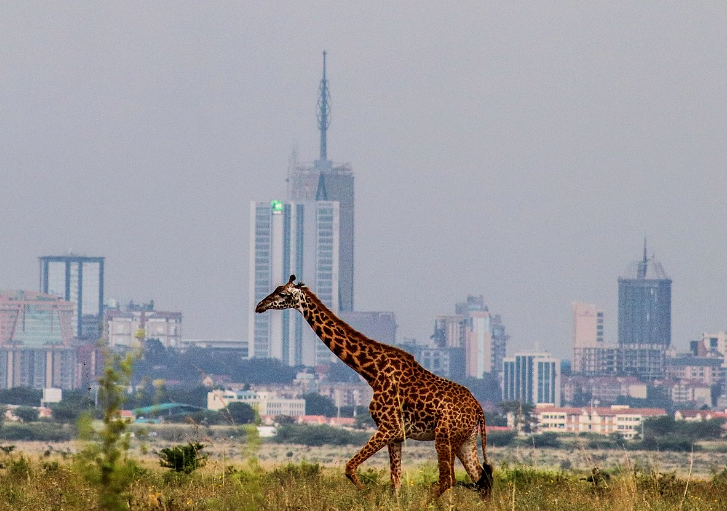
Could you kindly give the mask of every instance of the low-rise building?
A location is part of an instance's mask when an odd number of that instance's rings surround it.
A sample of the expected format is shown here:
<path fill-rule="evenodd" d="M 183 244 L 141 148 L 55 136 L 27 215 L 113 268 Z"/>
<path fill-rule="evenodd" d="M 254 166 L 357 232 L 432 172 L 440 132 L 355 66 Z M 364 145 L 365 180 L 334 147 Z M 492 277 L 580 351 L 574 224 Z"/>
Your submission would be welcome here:
<path fill-rule="evenodd" d="M 626 439 L 630 439 L 641 433 L 641 429 L 644 419 L 666 415 L 666 410 L 657 408 L 633 408 L 623 405 L 613 405 L 609 407 L 580 407 L 564 408 L 545 405 L 537 405 L 533 413 L 537 420 L 537 431 L 542 432 L 571 433 L 592 433 L 606 435 L 617 433 L 621 435 Z"/>
<path fill-rule="evenodd" d="M 109 346 L 133 348 L 139 347 L 137 336 L 138 332 L 143 332 L 143 339 L 158 339 L 165 348 L 177 348 L 181 347 L 182 331 L 182 312 L 159 311 L 154 309 L 154 301 L 147 303 L 139 305 L 131 302 L 122 309 L 121 307 L 107 310 L 105 316 L 105 331 Z"/>
<path fill-rule="evenodd" d="M 218 411 L 223 409 L 232 403 L 238 402 L 247 404 L 257 411 L 260 416 L 277 416 L 284 415 L 294 417 L 300 416 L 305 414 L 305 399 L 279 397 L 277 393 L 271 392 L 259 392 L 248 390 L 235 391 L 233 390 L 214 390 L 208 393 L 207 406 L 208 409 Z"/>
<path fill-rule="evenodd" d="M 605 405 L 616 404 L 619 398 L 632 398 L 645 399 L 647 395 L 647 384 L 632 376 L 617 377 L 613 376 L 596 376 L 592 377 L 582 376 L 564 376 L 562 380 L 562 398 L 564 402 L 574 406 L 579 406 L 595 404 Z"/>

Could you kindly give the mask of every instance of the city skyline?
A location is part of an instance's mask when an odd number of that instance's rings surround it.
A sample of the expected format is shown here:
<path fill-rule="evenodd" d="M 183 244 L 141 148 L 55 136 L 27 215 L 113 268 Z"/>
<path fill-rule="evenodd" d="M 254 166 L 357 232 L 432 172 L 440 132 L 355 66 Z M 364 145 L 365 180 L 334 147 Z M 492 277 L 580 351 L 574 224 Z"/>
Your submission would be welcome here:
<path fill-rule="evenodd" d="M 399 338 L 428 339 L 434 319 L 464 295 L 482 295 L 507 325 L 511 351 L 531 349 L 534 343 L 563 359 L 571 357 L 571 301 L 597 304 L 604 314 L 606 344 L 616 342 L 617 278 L 637 255 L 645 234 L 672 281 L 672 342 L 681 350 L 702 333 L 725 330 L 727 303 L 719 278 L 727 273 L 725 226 L 718 213 L 727 184 L 727 100 L 724 96 L 727 12 L 702 6 L 526 4 L 388 5 L 347 4 L 322 6 L 228 5 L 218 9 L 183 1 L 173 11 L 162 6 L 27 4 L 0 7 L 2 53 L 0 168 L 4 169 L 0 200 L 6 206 L 0 267 L 0 289 L 36 289 L 38 256 L 70 251 L 105 256 L 106 296 L 152 298 L 169 310 L 185 312 L 185 335 L 240 339 L 247 331 L 248 246 L 250 201 L 285 196 L 289 153 L 297 145 L 301 161 L 314 161 L 321 145 L 315 116 L 321 51 L 326 50 L 333 112 L 327 135 L 327 158 L 351 163 L 356 172 L 355 309 L 395 311 Z"/>

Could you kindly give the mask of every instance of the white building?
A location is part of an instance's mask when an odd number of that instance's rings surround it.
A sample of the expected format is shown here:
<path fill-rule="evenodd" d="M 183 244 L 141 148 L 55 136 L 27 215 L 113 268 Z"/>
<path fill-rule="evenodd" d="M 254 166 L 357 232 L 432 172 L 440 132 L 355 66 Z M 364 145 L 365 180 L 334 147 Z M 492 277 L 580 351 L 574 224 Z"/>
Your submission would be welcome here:
<path fill-rule="evenodd" d="M 128 304 L 125 310 L 117 309 L 110 309 L 106 311 L 105 320 L 106 335 L 110 346 L 139 347 L 139 342 L 137 338 L 137 332 L 142 331 L 145 339 L 158 339 L 165 348 L 177 348 L 181 347 L 182 331 L 182 312 L 170 312 L 154 310 L 153 301 L 149 304 L 140 305 Z"/>
<path fill-rule="evenodd" d="M 247 404 L 257 411 L 260 416 L 277 416 L 284 415 L 294 417 L 305 415 L 305 399 L 292 399 L 279 397 L 275 392 L 236 391 L 230 390 L 214 390 L 208 393 L 208 400 L 207 409 L 219 411 L 223 409 L 232 403 L 238 402 Z"/>
<path fill-rule="evenodd" d="M 560 360 L 547 353 L 538 353 L 520 352 L 511 357 L 506 357 L 503 362 L 503 380 L 502 385 L 503 401 L 516 401 L 533 404 L 548 403 L 560 407 L 561 394 L 560 375 Z"/>
<path fill-rule="evenodd" d="M 305 202 L 284 202 L 275 200 L 270 202 L 251 202 L 251 219 L 249 313 L 249 350 L 251 358 L 277 358 L 289 365 L 309 365 L 330 364 L 333 360 L 333 354 L 317 337 L 297 311 L 289 310 L 279 311 L 273 310 L 263 314 L 256 314 L 253 309 L 255 305 L 277 287 L 287 282 L 290 275 L 294 274 L 312 290 L 334 313 L 338 313 L 340 219 L 338 202 L 325 201 Z"/>
<path fill-rule="evenodd" d="M 537 420 L 537 427 L 539 432 L 573 433 L 590 433 L 606 435 L 618 433 L 628 440 L 641 433 L 642 424 L 644 419 L 666 415 L 666 411 L 662 409 L 646 408 L 633 409 L 623 405 L 613 405 L 609 407 L 587 407 L 563 408 L 545 405 L 537 405 L 534 414 Z"/>

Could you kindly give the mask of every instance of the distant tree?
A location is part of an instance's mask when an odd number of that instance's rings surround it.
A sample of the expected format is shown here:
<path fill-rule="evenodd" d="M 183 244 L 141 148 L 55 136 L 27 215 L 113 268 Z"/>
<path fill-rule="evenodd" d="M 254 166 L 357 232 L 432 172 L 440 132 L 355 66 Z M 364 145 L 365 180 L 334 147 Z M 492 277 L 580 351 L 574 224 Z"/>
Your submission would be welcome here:
<path fill-rule="evenodd" d="M 209 388 L 202 385 L 198 385 L 194 387 L 177 387 L 168 389 L 164 388 L 160 390 L 158 398 L 163 402 L 174 402 L 187 404 L 204 408 L 207 406 L 207 397 L 210 390 Z"/>
<path fill-rule="evenodd" d="M 335 406 L 332 400 L 324 396 L 314 393 L 309 393 L 302 396 L 306 403 L 305 410 L 306 408 L 306 415 L 323 415 L 329 417 L 335 416 L 337 411 Z"/>
<path fill-rule="evenodd" d="M 359 375 L 355 371 L 345 364 L 340 362 L 338 362 L 330 365 L 325 377 L 326 380 L 330 382 L 334 382 L 355 383 L 361 381 Z"/>
<path fill-rule="evenodd" d="M 668 415 L 650 418 L 644 420 L 643 427 L 645 436 L 649 436 L 658 437 L 665 436 L 674 432 L 676 424 L 674 418 Z"/>
<path fill-rule="evenodd" d="M 221 412 L 205 409 L 185 414 L 178 414 L 164 417 L 164 423 L 189 423 L 201 425 L 215 425 L 225 423 L 227 418 Z"/>
<path fill-rule="evenodd" d="M 515 428 L 522 427 L 522 430 L 527 433 L 531 432 L 536 419 L 531 415 L 534 409 L 534 405 L 530 403 L 522 403 L 518 401 L 508 401 L 500 403 L 500 406 L 505 414 L 512 413 L 514 418 L 514 424 Z"/>
<path fill-rule="evenodd" d="M 188 474 L 204 465 L 208 455 L 200 453 L 204 449 L 204 445 L 198 442 L 194 443 L 190 442 L 187 444 L 182 444 L 169 448 L 162 449 L 158 454 L 161 466 L 177 472 L 183 472 Z"/>
<path fill-rule="evenodd" d="M 498 402 L 501 398 L 501 392 L 498 377 L 490 373 L 484 373 L 482 378 L 465 377 L 457 380 L 457 382 L 466 387 L 467 387 L 476 399 L 481 402 Z"/>
<path fill-rule="evenodd" d="M 39 410 L 36 408 L 28 406 L 20 406 L 13 411 L 14 415 L 24 422 L 24 423 L 28 423 L 37 421 L 39 417 Z"/>
<path fill-rule="evenodd" d="M 373 420 L 368 412 L 356 415 L 355 426 L 353 426 L 357 429 L 365 429 L 376 428 L 376 424 Z"/>
<path fill-rule="evenodd" d="M 0 402 L 5 404 L 18 405 L 36 406 L 40 403 L 42 396 L 42 391 L 39 389 L 34 389 L 26 387 L 17 387 L 9 389 L 0 389 Z"/>
<path fill-rule="evenodd" d="M 233 402 L 228 405 L 223 413 L 223 416 L 227 416 L 232 419 L 236 425 L 250 424 L 256 422 L 257 415 L 254 409 L 249 404 L 238 402 Z"/>
<path fill-rule="evenodd" d="M 495 412 L 491 412 L 489 413 L 485 413 L 487 427 L 488 426 L 507 427 L 507 419 L 505 415 Z"/>
<path fill-rule="evenodd" d="M 143 357 L 151 366 L 168 364 L 169 359 L 168 352 L 159 339 L 155 338 L 149 338 L 144 341 Z"/>
<path fill-rule="evenodd" d="M 57 422 L 62 423 L 75 424 L 82 412 L 89 409 L 77 401 L 67 401 L 65 400 L 58 403 L 51 405 L 52 419 Z"/>
<path fill-rule="evenodd" d="M 0 404 L 0 426 L 4 422 L 6 418 L 7 407 L 8 406 L 4 404 Z"/>
<path fill-rule="evenodd" d="M 275 417 L 275 423 L 280 424 L 278 425 L 291 424 L 295 424 L 296 422 L 295 418 L 287 415 L 280 415 Z"/>

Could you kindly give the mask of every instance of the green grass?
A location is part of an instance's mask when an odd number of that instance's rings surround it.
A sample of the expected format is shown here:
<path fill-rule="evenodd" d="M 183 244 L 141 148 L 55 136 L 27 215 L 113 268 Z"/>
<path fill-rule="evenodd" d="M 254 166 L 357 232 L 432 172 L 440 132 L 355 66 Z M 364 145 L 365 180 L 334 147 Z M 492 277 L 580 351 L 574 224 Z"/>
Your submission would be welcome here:
<path fill-rule="evenodd" d="M 405 468 L 402 488 L 398 496 L 391 491 L 387 468 L 371 468 L 360 471 L 368 489 L 359 492 L 344 476 L 340 468 L 330 468 L 307 462 L 262 468 L 254 462 L 231 464 L 213 463 L 190 474 L 171 472 L 147 459 L 128 489 L 128 505 L 134 510 L 346 510 L 420 510 L 427 509 L 476 510 L 622 510 L 727 510 L 727 472 L 720 473 L 703 479 L 629 467 L 611 468 L 604 479 L 595 484 L 586 480 L 588 473 L 543 470 L 521 465 L 496 467 L 493 495 L 488 502 L 482 502 L 474 491 L 461 487 L 455 487 L 435 502 L 430 499 L 430 486 L 438 477 L 433 463 Z M 75 467 L 72 457 L 34 456 L 15 452 L 0 458 L 0 510 L 38 510 L 55 509 L 92 511 L 100 508 L 98 490 L 90 485 Z M 467 482 L 465 475 L 457 472 L 458 481 Z"/>

